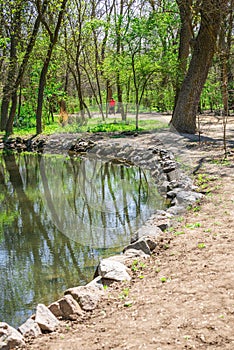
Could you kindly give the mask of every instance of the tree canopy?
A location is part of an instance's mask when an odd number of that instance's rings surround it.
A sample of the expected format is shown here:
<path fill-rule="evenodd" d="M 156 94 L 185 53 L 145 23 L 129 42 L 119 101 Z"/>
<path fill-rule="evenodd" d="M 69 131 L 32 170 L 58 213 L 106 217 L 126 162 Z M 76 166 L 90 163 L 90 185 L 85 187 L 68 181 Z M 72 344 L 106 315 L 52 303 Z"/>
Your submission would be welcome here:
<path fill-rule="evenodd" d="M 59 103 L 64 100 L 70 113 L 80 112 L 82 122 L 91 115 L 90 111 L 95 105 L 104 120 L 107 111 L 106 107 L 111 97 L 117 99 L 117 110 L 124 120 L 129 109 L 133 107 L 137 119 L 141 105 L 151 111 L 173 113 L 171 125 L 179 131 L 192 133 L 196 132 L 196 117 L 198 109 L 223 109 L 227 115 L 234 105 L 233 60 L 233 1 L 223 0 L 152 0 L 142 2 L 138 0 L 102 0 L 85 2 L 80 0 L 14 0 L 0 0 L 0 66 L 1 76 L 0 87 L 1 119 L 0 128 L 8 135 L 12 133 L 14 126 L 34 125 L 37 133 L 42 133 L 44 124 L 50 122 L 50 115 L 58 111 Z"/>

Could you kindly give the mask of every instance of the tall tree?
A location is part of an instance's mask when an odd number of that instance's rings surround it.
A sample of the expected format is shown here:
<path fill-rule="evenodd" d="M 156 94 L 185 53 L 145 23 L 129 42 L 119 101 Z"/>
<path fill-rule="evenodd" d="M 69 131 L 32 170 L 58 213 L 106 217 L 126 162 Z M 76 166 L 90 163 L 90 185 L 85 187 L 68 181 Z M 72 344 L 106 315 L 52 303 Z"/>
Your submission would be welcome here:
<path fill-rule="evenodd" d="M 177 0 L 180 16 L 181 23 L 180 30 L 180 41 L 178 53 L 178 69 L 176 89 L 175 100 L 175 105 L 178 98 L 180 88 L 187 71 L 188 58 L 190 53 L 191 40 L 193 39 L 192 16 L 192 6 L 193 0 Z"/>
<path fill-rule="evenodd" d="M 42 112 L 44 92 L 46 84 L 46 78 L 53 51 L 58 39 L 59 33 L 61 26 L 63 17 L 66 7 L 68 0 L 64 0 L 59 4 L 59 8 L 58 17 L 54 29 L 51 30 L 50 21 L 52 16 L 52 12 L 48 13 L 48 22 L 45 17 L 42 18 L 42 22 L 48 33 L 49 37 L 49 44 L 47 50 L 46 56 L 44 61 L 40 76 L 38 92 L 37 104 L 36 119 L 36 133 L 39 134 L 42 132 Z"/>
<path fill-rule="evenodd" d="M 6 16 L 5 21 L 9 20 L 9 24 L 5 22 L 6 30 L 8 34 L 10 42 L 10 48 L 8 69 L 7 78 L 3 90 L 3 95 L 1 107 L 1 131 L 5 130 L 8 116 L 8 111 L 11 98 L 12 94 L 12 89 L 16 75 L 17 69 L 17 42 L 19 41 L 21 26 L 21 16 L 22 4 L 18 1 L 17 1 L 14 9 L 11 3 L 8 8 L 6 5 L 6 13 L 2 12 Z"/>
<path fill-rule="evenodd" d="M 5 130 L 7 135 L 11 134 L 13 131 L 13 123 L 15 115 L 17 103 L 17 91 L 21 83 L 31 54 L 36 41 L 37 35 L 40 25 L 42 16 L 43 16 L 48 4 L 48 0 L 44 0 L 39 6 L 39 10 L 32 27 L 32 32 L 29 28 L 25 28 L 29 31 L 27 32 L 28 38 L 21 38 L 21 20 L 24 13 L 28 11 L 30 13 L 29 9 L 27 7 L 27 2 L 22 1 L 14 4 L 15 7 L 14 12 L 12 9 L 13 22 L 12 27 L 8 29 L 10 33 L 10 54 L 8 74 L 3 90 L 3 95 L 1 109 L 1 131 Z M 19 42 L 21 42 L 21 46 L 23 46 L 23 42 L 27 39 L 27 43 L 23 54 L 23 58 L 20 64 L 17 64 L 17 48 L 20 46 L 16 44 L 16 35 Z M 12 101 L 10 110 L 9 114 L 9 107 L 10 101 Z"/>
<path fill-rule="evenodd" d="M 228 2 L 228 0 L 203 0 L 200 6 L 200 13 L 201 19 L 200 28 L 194 44 L 194 47 L 192 57 L 187 74 L 182 84 L 170 125 L 179 132 L 196 133 L 196 117 L 201 93 L 209 71 L 216 48 L 216 44 L 221 25 L 222 20 L 225 15 Z"/>

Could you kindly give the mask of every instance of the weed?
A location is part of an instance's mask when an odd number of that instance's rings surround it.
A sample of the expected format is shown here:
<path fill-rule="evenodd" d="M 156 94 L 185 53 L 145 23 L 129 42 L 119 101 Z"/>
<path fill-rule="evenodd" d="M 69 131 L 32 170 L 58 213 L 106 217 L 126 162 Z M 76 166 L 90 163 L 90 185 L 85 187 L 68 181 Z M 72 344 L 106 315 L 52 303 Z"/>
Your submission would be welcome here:
<path fill-rule="evenodd" d="M 138 271 L 138 260 L 134 260 L 132 263 L 131 270 L 135 272 Z"/>
<path fill-rule="evenodd" d="M 216 226 L 220 226 L 223 225 L 219 222 L 214 222 L 214 225 Z"/>
<path fill-rule="evenodd" d="M 186 228 L 193 229 L 201 227 L 201 223 L 199 222 L 195 222 L 197 223 L 189 223 L 185 225 Z"/>
<path fill-rule="evenodd" d="M 191 337 L 192 336 L 186 335 L 184 337 L 185 340 L 189 340 Z"/>
<path fill-rule="evenodd" d="M 209 228 L 205 229 L 204 230 L 205 233 L 210 233 L 212 230 Z"/>
<path fill-rule="evenodd" d="M 184 217 L 180 216 L 181 217 L 177 217 L 176 220 L 178 222 L 183 222 L 184 221 Z"/>
<path fill-rule="evenodd" d="M 146 264 L 142 262 L 137 261 L 139 260 L 134 260 L 131 267 L 131 270 L 135 272 L 141 270 L 146 267 Z"/>
<path fill-rule="evenodd" d="M 188 210 L 195 212 L 199 212 L 201 210 L 201 206 L 197 205 L 197 206 L 190 205 L 187 207 L 187 211 Z"/>
<path fill-rule="evenodd" d="M 186 233 L 183 231 L 177 231 L 173 234 L 176 236 L 182 235 Z"/>
<path fill-rule="evenodd" d="M 205 243 L 199 243 L 198 246 L 199 249 L 203 249 L 207 247 L 206 246 Z"/>
<path fill-rule="evenodd" d="M 195 207 L 194 206 L 192 210 L 194 211 L 192 212 L 199 212 L 201 210 L 201 206 L 196 206 Z"/>
<path fill-rule="evenodd" d="M 127 288 L 123 289 L 123 291 L 119 294 L 119 298 L 122 299 L 124 299 L 128 297 L 129 293 L 129 288 Z"/>
<path fill-rule="evenodd" d="M 132 307 L 133 303 L 132 301 L 126 301 L 124 304 L 125 307 Z"/>
<path fill-rule="evenodd" d="M 162 283 L 163 283 L 167 282 L 167 278 L 165 277 L 161 277 L 160 279 Z"/>
<path fill-rule="evenodd" d="M 230 165 L 230 161 L 229 161 L 226 159 L 214 159 L 210 161 L 212 162 L 210 163 L 222 166 L 228 166 Z"/>
<path fill-rule="evenodd" d="M 139 265 L 140 268 L 142 269 L 146 267 L 146 264 L 142 262 L 140 262 Z"/>

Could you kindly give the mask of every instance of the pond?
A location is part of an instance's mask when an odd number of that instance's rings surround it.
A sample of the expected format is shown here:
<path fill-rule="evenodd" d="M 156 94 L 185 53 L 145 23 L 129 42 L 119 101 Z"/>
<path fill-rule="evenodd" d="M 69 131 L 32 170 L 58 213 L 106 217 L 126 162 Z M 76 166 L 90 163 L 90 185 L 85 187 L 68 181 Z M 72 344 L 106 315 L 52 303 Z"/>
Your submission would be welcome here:
<path fill-rule="evenodd" d="M 138 167 L 120 165 L 89 158 L 76 158 L 60 156 L 46 156 L 27 154 L 0 154 L 0 321 L 4 321 L 15 327 L 23 323 L 33 312 L 38 303 L 43 303 L 47 305 L 62 296 L 64 290 L 71 287 L 85 284 L 92 280 L 95 269 L 100 259 L 120 252 L 130 241 L 132 235 L 156 210 L 164 208 L 164 203 L 150 174 Z"/>

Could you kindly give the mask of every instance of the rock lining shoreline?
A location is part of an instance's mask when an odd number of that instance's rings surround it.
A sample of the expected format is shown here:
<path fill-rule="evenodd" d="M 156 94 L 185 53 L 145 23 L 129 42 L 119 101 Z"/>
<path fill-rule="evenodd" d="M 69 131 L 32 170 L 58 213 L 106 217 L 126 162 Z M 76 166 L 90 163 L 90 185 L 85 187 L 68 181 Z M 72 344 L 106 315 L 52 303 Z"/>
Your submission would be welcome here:
<path fill-rule="evenodd" d="M 64 292 L 64 296 L 47 307 L 42 304 L 38 304 L 35 315 L 31 316 L 27 321 L 16 330 L 4 322 L 0 322 L 0 349 L 6 350 L 25 345 L 25 341 L 29 337 L 36 337 L 45 332 L 53 332 L 58 326 L 61 319 L 75 320 L 91 310 L 95 309 L 104 292 L 104 286 L 116 281 L 131 280 L 127 266 L 135 259 L 141 258 L 147 259 L 159 244 L 158 239 L 173 222 L 174 217 L 185 212 L 186 208 L 202 198 L 202 194 L 198 193 L 190 177 L 185 174 L 171 151 L 167 150 L 156 134 L 139 136 L 134 134 L 127 138 L 123 137 L 111 138 L 101 134 L 97 135 L 60 134 L 48 137 L 42 136 L 29 139 L 11 138 L 4 142 L 0 140 L 0 149 L 21 152 L 25 151 L 41 153 L 66 154 L 73 156 L 94 156 L 105 161 L 117 161 L 123 164 L 134 165 L 150 171 L 152 177 L 155 181 L 161 194 L 171 205 L 165 210 L 157 210 L 135 234 L 128 246 L 124 248 L 123 253 L 100 261 L 92 281 L 85 286 L 80 286 L 68 289 Z"/>

